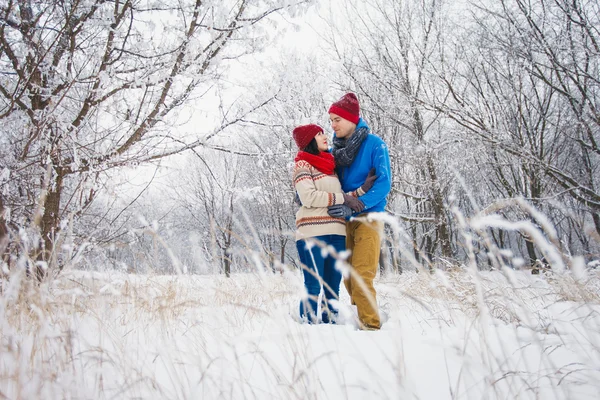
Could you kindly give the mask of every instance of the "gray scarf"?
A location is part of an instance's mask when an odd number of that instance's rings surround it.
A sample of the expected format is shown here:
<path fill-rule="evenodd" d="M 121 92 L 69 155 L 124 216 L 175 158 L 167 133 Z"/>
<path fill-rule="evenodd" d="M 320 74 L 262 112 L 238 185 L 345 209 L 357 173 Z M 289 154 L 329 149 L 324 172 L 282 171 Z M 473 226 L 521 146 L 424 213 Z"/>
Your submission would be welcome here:
<path fill-rule="evenodd" d="M 347 166 L 351 165 L 355 158 L 362 143 L 369 133 L 369 129 L 366 127 L 361 127 L 355 131 L 353 135 L 348 139 L 334 137 L 332 153 L 335 159 L 336 167 L 343 166 Z"/>

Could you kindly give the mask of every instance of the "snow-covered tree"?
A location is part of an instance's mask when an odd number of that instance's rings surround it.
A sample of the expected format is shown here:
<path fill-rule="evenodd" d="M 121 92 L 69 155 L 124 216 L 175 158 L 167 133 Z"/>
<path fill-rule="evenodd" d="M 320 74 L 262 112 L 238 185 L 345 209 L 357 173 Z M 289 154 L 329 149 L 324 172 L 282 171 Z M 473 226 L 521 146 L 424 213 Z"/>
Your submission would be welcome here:
<path fill-rule="evenodd" d="M 440 119 L 440 112 L 430 110 L 423 106 L 423 97 L 432 90 L 431 85 L 435 83 L 427 79 L 427 69 L 432 58 L 439 58 L 446 29 L 444 22 L 445 14 L 444 1 L 401 1 L 372 0 L 357 2 L 348 2 L 343 12 L 334 8 L 332 15 L 332 27 L 328 42 L 343 66 L 346 78 L 338 81 L 341 90 L 354 90 L 359 96 L 363 115 L 376 134 L 381 136 L 389 145 L 394 183 L 389 200 L 389 210 L 403 219 L 413 236 L 415 256 L 431 259 L 437 254 L 447 258 L 453 258 L 450 222 L 445 207 L 445 202 L 449 188 L 449 165 L 438 160 L 445 159 L 448 148 L 446 141 L 450 135 Z"/>
<path fill-rule="evenodd" d="M 0 169 L 9 171 L 10 179 L 2 191 L 6 208 L 10 209 L 10 221 L 20 226 L 31 225 L 39 228 L 41 238 L 33 241 L 34 258 L 47 262 L 55 257 L 54 246 L 60 233 L 62 221 L 85 210 L 97 196 L 99 180 L 108 178 L 107 171 L 119 166 L 143 163 L 208 143 L 217 134 L 241 119 L 250 110 L 230 106 L 232 102 L 215 97 L 213 89 L 223 75 L 228 62 L 260 48 L 269 36 L 261 28 L 273 14 L 302 2 L 246 0 L 240 1 L 192 1 L 165 2 L 148 0 L 38 1 L 28 0 L 15 2 L 11 0 L 0 5 L 0 117 L 3 133 L 0 139 Z M 180 113 L 182 106 L 191 102 L 217 104 L 221 117 L 204 118 L 199 129 L 187 135 L 182 134 L 181 124 L 193 118 L 189 112 Z"/>

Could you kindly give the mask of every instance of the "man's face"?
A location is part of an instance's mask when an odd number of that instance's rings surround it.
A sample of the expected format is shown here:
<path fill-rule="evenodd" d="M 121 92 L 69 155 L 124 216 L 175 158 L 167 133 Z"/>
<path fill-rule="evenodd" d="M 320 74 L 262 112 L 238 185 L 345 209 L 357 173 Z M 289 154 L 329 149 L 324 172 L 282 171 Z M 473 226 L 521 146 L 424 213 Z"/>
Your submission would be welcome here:
<path fill-rule="evenodd" d="M 356 128 L 356 124 L 352 123 L 352 122 L 345 119 L 334 113 L 330 113 L 330 118 L 332 129 L 336 132 L 336 137 L 341 138 L 349 138 L 354 132 Z"/>

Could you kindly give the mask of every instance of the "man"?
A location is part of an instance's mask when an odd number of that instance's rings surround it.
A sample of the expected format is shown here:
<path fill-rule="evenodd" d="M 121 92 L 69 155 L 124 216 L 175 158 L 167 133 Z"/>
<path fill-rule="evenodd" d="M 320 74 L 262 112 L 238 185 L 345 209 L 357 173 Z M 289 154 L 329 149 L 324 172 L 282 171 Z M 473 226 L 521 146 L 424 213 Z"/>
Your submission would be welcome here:
<path fill-rule="evenodd" d="M 334 217 L 343 217 L 347 219 L 346 230 L 346 248 L 352 252 L 348 260 L 352 267 L 351 274 L 343 280 L 352 302 L 357 306 L 360 328 L 364 330 L 378 330 L 382 325 L 376 302 L 376 293 L 373 283 L 378 267 L 383 225 L 382 221 L 357 221 L 349 218 L 359 216 L 366 220 L 369 213 L 385 211 L 386 198 L 391 189 L 391 173 L 388 149 L 384 141 L 370 132 L 368 125 L 360 116 L 360 109 L 357 97 L 352 93 L 347 93 L 339 100 L 331 105 L 329 112 L 332 129 L 334 130 L 333 149 L 337 172 L 344 192 L 355 190 L 364 182 L 370 171 L 374 168 L 377 178 L 372 188 L 357 199 L 365 205 L 362 212 L 354 214 L 347 205 L 336 205 L 329 207 L 329 214 Z"/>

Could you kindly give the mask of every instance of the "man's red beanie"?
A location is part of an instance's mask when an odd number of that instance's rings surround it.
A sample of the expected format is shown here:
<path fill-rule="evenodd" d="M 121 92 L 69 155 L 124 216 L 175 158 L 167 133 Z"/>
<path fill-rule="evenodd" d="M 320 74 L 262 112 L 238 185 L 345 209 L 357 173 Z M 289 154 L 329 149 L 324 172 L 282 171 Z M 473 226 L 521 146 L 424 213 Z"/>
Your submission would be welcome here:
<path fill-rule="evenodd" d="M 333 113 L 357 125 L 359 121 L 359 114 L 360 110 L 358 100 L 354 93 L 348 93 L 343 96 L 338 101 L 333 103 L 329 109 L 328 113 Z"/>
<path fill-rule="evenodd" d="M 293 137 L 300 151 L 304 149 L 318 133 L 323 132 L 323 130 L 320 126 L 313 124 L 306 125 L 302 125 L 297 127 L 293 130 Z"/>

